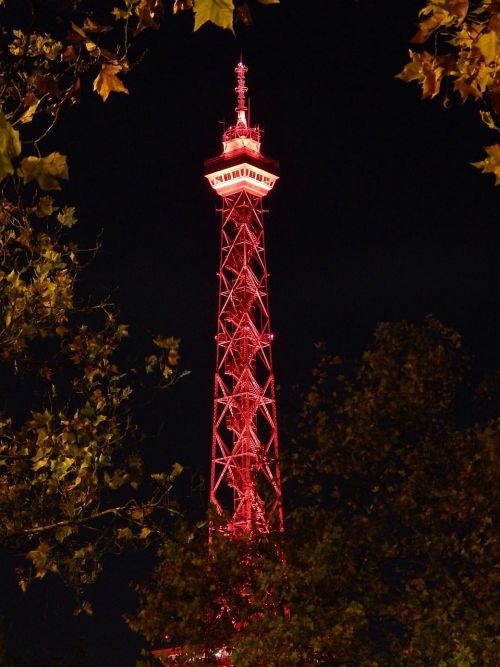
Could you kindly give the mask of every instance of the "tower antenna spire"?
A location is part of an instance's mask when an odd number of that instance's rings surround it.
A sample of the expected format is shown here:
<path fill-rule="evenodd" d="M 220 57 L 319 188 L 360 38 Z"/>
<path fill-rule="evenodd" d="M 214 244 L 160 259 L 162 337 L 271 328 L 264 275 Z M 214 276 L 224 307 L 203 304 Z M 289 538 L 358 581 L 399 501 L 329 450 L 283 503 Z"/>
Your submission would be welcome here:
<path fill-rule="evenodd" d="M 237 76 L 237 85 L 235 89 L 237 96 L 237 105 L 236 109 L 237 115 L 237 127 L 242 128 L 242 127 L 247 128 L 247 118 L 246 93 L 249 91 L 246 85 L 245 76 L 248 69 L 243 62 L 242 56 L 240 54 L 240 60 L 235 69 L 235 72 Z"/>

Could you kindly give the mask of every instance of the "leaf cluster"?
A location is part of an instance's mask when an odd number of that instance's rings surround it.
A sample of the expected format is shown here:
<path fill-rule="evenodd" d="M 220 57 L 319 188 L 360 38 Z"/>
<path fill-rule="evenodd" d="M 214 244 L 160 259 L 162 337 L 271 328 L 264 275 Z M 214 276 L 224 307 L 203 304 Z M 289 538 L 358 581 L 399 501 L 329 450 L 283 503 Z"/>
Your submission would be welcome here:
<path fill-rule="evenodd" d="M 457 94 L 462 102 L 471 100 L 477 104 L 481 120 L 494 132 L 499 132 L 498 120 L 500 113 L 500 4 L 495 0 L 428 0 L 420 12 L 420 21 L 417 31 L 411 40 L 416 49 L 410 51 L 410 61 L 397 76 L 405 82 L 415 81 L 422 88 L 422 98 L 436 98 L 445 89 L 444 106 L 449 108 L 451 101 L 451 91 Z M 487 158 L 472 164 L 486 173 L 492 173 L 496 176 L 495 185 L 500 184 L 499 144 L 486 147 Z"/>

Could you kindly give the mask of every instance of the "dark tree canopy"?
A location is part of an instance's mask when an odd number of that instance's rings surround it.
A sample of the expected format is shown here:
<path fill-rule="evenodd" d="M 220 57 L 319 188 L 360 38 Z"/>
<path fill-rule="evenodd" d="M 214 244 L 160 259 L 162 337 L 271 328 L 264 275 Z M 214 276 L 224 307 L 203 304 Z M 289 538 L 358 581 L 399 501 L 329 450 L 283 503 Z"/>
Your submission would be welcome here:
<path fill-rule="evenodd" d="M 463 350 L 460 336 L 432 317 L 420 328 L 404 322 L 378 325 L 372 345 L 355 364 L 348 364 L 324 350 L 297 426 L 286 448 L 291 453 L 285 467 L 285 496 L 288 506 L 284 545 L 286 565 L 267 550 L 254 557 L 251 592 L 239 603 L 245 623 L 232 640 L 234 665 L 309 665 L 314 658 L 320 664 L 353 667 L 496 665 L 499 660 L 495 565 L 498 561 L 498 540 L 492 523 L 498 510 L 498 469 L 495 464 L 498 439 L 498 375 L 475 384 L 472 363 Z M 217 646 L 229 628 L 214 629 L 213 591 L 221 589 L 220 563 L 224 563 L 222 581 L 238 582 L 238 545 L 221 543 L 213 559 L 197 545 L 196 531 L 180 534 L 179 543 L 165 543 L 165 560 L 153 574 L 152 584 L 139 587 L 142 608 L 130 625 L 151 640 L 167 635 L 193 647 Z"/>

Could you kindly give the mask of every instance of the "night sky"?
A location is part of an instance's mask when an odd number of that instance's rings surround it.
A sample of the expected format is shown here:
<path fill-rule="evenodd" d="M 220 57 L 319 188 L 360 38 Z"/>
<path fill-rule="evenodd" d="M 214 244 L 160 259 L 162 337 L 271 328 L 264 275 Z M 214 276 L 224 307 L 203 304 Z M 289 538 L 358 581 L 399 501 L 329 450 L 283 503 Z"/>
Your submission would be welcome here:
<path fill-rule="evenodd" d="M 313 342 L 324 339 L 339 355 L 357 355 L 369 344 L 377 322 L 405 319 L 418 323 L 430 312 L 457 329 L 484 366 L 497 366 L 500 317 L 497 302 L 500 284 L 498 207 L 500 188 L 493 187 L 493 176 L 483 176 L 469 164 L 482 158 L 482 147 L 496 140 L 481 123 L 473 106 L 455 100 L 451 110 L 443 109 L 441 100 L 421 102 L 418 88 L 393 78 L 403 67 L 421 1 L 376 3 L 371 0 L 314 3 L 282 0 L 282 5 L 257 10 L 254 27 L 238 29 L 237 37 L 209 26 L 192 35 L 192 16 L 167 17 L 159 31 L 144 36 L 151 51 L 126 79 L 131 95 L 112 95 L 105 105 L 89 89 L 79 105 L 65 114 L 53 139 L 54 147 L 69 156 L 70 176 L 66 199 L 77 206 L 79 223 L 75 231 L 82 245 L 91 245 L 98 234 L 104 247 L 81 287 L 96 294 L 112 293 L 126 323 L 139 332 L 167 334 L 182 338 L 182 365 L 192 372 L 160 400 L 165 427 L 154 443 L 156 461 L 167 469 L 175 458 L 206 471 L 209 463 L 219 255 L 219 222 L 215 210 L 218 203 L 203 176 L 203 161 L 220 153 L 221 121 L 234 122 L 234 68 L 241 50 L 248 69 L 252 119 L 264 128 L 263 154 L 281 161 L 281 178 L 267 202 L 270 212 L 266 220 L 271 316 L 275 337 L 274 354 L 279 413 L 285 416 L 292 385 L 306 384 L 315 358 Z M 88 665 L 133 667 L 140 643 L 120 620 L 120 612 L 134 599 L 127 582 L 140 576 L 146 564 L 138 557 L 117 565 L 101 582 L 94 618 L 60 621 L 70 605 L 46 583 L 36 595 L 36 606 L 19 600 L 14 584 L 1 582 L 0 606 L 14 622 L 18 642 L 49 647 L 77 645 L 82 636 L 95 653 Z"/>

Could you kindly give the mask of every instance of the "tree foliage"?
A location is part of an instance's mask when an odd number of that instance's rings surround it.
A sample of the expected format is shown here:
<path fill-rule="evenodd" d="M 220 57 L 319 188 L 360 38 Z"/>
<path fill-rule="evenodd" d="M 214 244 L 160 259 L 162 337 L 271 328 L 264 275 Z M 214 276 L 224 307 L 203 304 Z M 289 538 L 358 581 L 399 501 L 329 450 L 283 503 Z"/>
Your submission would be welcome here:
<path fill-rule="evenodd" d="M 444 90 L 444 106 L 449 107 L 452 92 L 463 102 L 470 101 L 476 102 L 481 120 L 494 132 L 500 131 L 498 120 L 500 115 L 500 3 L 496 0 L 428 0 L 420 12 L 418 29 L 411 41 L 414 46 L 410 51 L 410 61 L 397 76 L 407 82 L 416 81 L 421 88 L 423 98 L 435 98 Z M 500 183 L 500 143 L 486 147 L 486 158 L 473 164 L 485 173 L 494 173 L 496 186 Z"/>
<path fill-rule="evenodd" d="M 493 526 L 498 509 L 498 374 L 474 384 L 473 364 L 463 351 L 460 335 L 430 317 L 422 328 L 404 322 L 378 325 L 372 346 L 352 365 L 322 350 L 322 358 L 315 372 L 313 385 L 305 397 L 297 430 L 290 442 L 285 471 L 287 511 L 283 563 L 269 547 L 252 558 L 251 583 L 242 599 L 232 601 L 245 620 L 229 640 L 236 667 L 264 664 L 289 667 L 316 664 L 349 667 L 439 666 L 444 667 L 495 666 L 499 661 L 497 598 L 498 536 Z M 167 542 L 168 559 L 155 571 L 151 584 L 140 585 L 141 607 L 131 626 L 151 640 L 165 634 L 203 655 L 209 636 L 212 653 L 217 642 L 228 641 L 226 625 L 219 634 L 208 622 L 214 618 L 213 594 L 223 584 L 241 592 L 243 573 L 249 570 L 233 542 L 222 542 L 214 557 L 194 546 L 196 533 L 183 533 L 177 546 Z M 225 562 L 223 581 L 213 571 Z"/>
<path fill-rule="evenodd" d="M 81 93 L 92 86 L 105 102 L 111 92 L 127 92 L 121 78 L 140 57 L 140 50 L 134 50 L 135 39 L 147 28 L 156 28 L 161 4 L 147 0 L 125 0 L 122 9 L 78 0 L 67 2 L 0 2 L 0 188 L 0 369 L 2 396 L 0 419 L 0 547 L 26 557 L 28 566 L 19 568 L 19 581 L 23 590 L 32 577 L 43 578 L 47 572 L 58 572 L 75 587 L 94 581 L 102 565 L 102 556 L 133 538 L 147 545 L 160 529 L 171 509 L 168 490 L 181 467 L 148 478 L 148 489 L 143 491 L 143 465 L 138 450 L 139 438 L 131 407 L 132 390 L 150 375 L 158 386 L 171 384 L 178 358 L 178 339 L 158 336 L 144 362 L 133 368 L 122 350 L 129 328 L 120 321 L 115 307 L 108 301 L 90 302 L 77 294 L 77 282 L 96 249 L 80 249 L 72 238 L 72 228 L 77 222 L 75 207 L 65 203 L 61 191 L 69 173 L 67 157 L 57 151 L 45 152 L 48 137 L 66 108 L 78 102 Z"/>
<path fill-rule="evenodd" d="M 193 10 L 194 16 L 194 30 L 196 31 L 207 23 L 212 23 L 217 26 L 224 29 L 228 29 L 234 32 L 234 25 L 240 23 L 247 25 L 251 25 L 253 21 L 251 5 L 253 4 L 251 0 L 247 2 L 244 0 L 174 0 L 173 9 L 174 14 L 189 10 Z M 263 5 L 279 4 L 280 0 L 257 0 L 257 2 Z"/>

